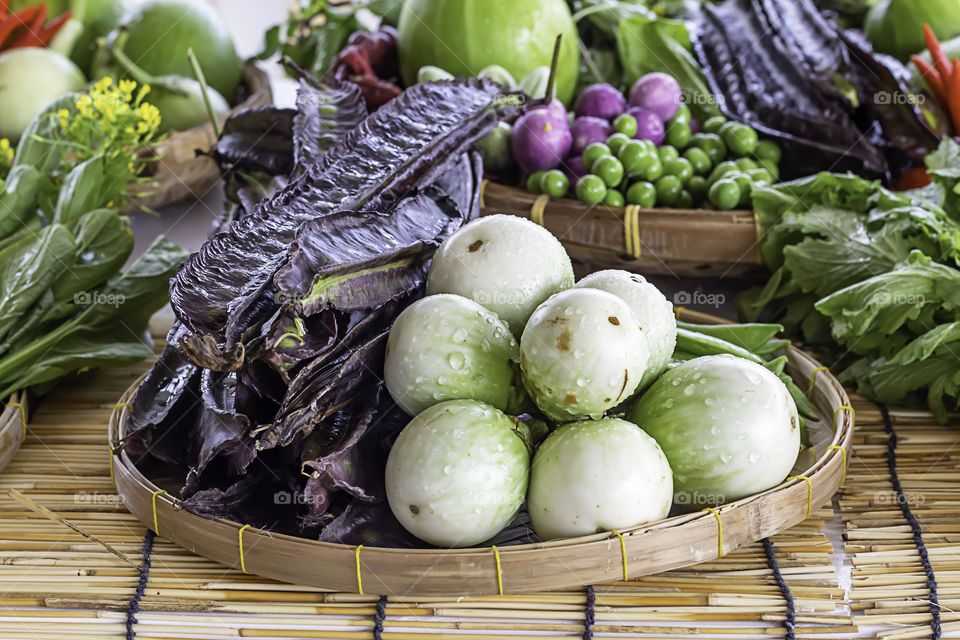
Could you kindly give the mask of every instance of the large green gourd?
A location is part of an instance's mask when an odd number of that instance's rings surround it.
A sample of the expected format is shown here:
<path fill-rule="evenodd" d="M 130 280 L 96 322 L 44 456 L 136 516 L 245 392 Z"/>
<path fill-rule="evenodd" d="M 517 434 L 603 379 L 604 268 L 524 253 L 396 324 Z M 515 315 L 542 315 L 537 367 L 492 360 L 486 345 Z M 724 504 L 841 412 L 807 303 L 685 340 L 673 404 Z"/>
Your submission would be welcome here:
<path fill-rule="evenodd" d="M 882 0 L 871 8 L 864 23 L 864 31 L 876 50 L 880 52 L 889 54 L 903 61 L 907 60 L 911 54 L 919 53 L 925 46 L 923 26 L 927 22 L 941 41 L 960 35 L 960 0 Z"/>
<path fill-rule="evenodd" d="M 401 13 L 398 27 L 401 70 L 406 84 L 415 84 L 418 69 L 426 65 L 437 66 L 457 76 L 475 76 L 487 66 L 496 64 L 506 68 L 518 81 L 539 66 L 550 66 L 556 37 L 563 34 L 556 84 L 557 97 L 565 103 L 571 102 L 576 85 L 579 63 L 578 36 L 565 0 L 407 0 Z"/>

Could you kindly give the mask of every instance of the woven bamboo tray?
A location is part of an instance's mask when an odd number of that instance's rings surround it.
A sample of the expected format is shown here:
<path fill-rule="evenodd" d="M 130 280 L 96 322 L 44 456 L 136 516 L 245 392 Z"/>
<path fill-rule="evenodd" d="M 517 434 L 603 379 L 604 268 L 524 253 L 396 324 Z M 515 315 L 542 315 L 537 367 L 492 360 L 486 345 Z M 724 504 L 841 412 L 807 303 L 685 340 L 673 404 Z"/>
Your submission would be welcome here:
<path fill-rule="evenodd" d="M 27 396 L 26 392 L 22 391 L 12 395 L 0 414 L 0 474 L 17 453 L 26 433 L 26 417 L 28 413 Z"/>
<path fill-rule="evenodd" d="M 197 150 L 208 150 L 217 142 L 212 125 L 207 124 L 190 130 L 174 132 L 161 145 L 144 150 L 142 157 L 151 158 L 146 176 L 152 179 L 149 191 L 133 202 L 134 206 L 157 208 L 189 199 L 200 199 L 221 179 L 220 170 L 212 159 L 205 155 L 197 155 Z M 248 93 L 247 99 L 235 107 L 231 113 L 238 110 L 272 103 L 273 96 L 269 77 L 263 69 L 256 65 L 248 65 L 244 70 L 243 81 Z M 227 118 L 221 118 L 221 125 Z"/>
<path fill-rule="evenodd" d="M 830 500 L 842 483 L 853 430 L 853 416 L 845 389 L 810 356 L 790 346 L 788 371 L 802 386 L 810 385 L 810 396 L 823 420 L 809 427 L 815 435 L 816 457 L 807 455 L 794 471 L 805 478 L 791 479 L 768 491 L 710 510 L 691 513 L 621 531 L 622 539 L 611 532 L 538 544 L 448 550 L 372 548 L 323 543 L 246 527 L 224 519 L 205 519 L 183 510 L 175 496 L 180 478 L 150 479 L 141 473 L 118 444 L 124 439 L 129 404 L 140 380 L 125 391 L 109 419 L 111 463 L 117 491 L 133 514 L 147 526 L 195 553 L 250 573 L 279 580 L 333 590 L 396 595 L 470 595 L 540 592 L 638 577 L 706 561 L 797 524 Z M 719 322 L 709 315 L 683 311 L 680 318 L 696 322 Z"/>
<path fill-rule="evenodd" d="M 605 267 L 676 276 L 714 276 L 749 277 L 762 274 L 759 250 L 761 234 L 752 211 L 729 211 L 666 209 L 644 209 L 636 207 L 589 206 L 569 198 L 555 199 L 536 195 L 521 189 L 485 181 L 481 199 L 483 215 L 510 214 L 529 218 L 545 227 L 562 241 L 573 260 Z"/>

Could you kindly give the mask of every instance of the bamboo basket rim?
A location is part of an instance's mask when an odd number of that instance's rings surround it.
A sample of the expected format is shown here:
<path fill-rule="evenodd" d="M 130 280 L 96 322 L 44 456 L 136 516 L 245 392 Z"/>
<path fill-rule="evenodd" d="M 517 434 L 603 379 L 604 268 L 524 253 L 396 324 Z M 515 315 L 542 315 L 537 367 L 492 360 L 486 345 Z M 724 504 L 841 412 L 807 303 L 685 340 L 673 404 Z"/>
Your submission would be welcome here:
<path fill-rule="evenodd" d="M 699 208 L 695 209 L 683 209 L 659 207 L 651 208 L 635 207 L 642 215 L 665 215 L 685 217 L 711 217 L 719 219 L 726 219 L 733 223 L 756 225 L 756 217 L 753 209 L 739 209 L 723 210 Z M 512 197 L 521 206 L 524 211 L 529 211 L 534 202 L 543 195 L 533 193 L 519 187 L 485 179 L 482 184 L 481 199 L 481 208 L 483 208 L 486 196 L 491 195 L 497 197 L 508 198 Z M 542 200 L 546 203 L 558 201 L 587 210 L 595 208 L 600 208 L 616 212 L 622 216 L 626 209 L 632 205 L 615 206 L 602 203 L 590 205 L 571 198 L 556 198 L 548 197 Z"/>
<path fill-rule="evenodd" d="M 262 530 L 221 518 L 204 518 L 182 509 L 180 502 L 140 472 L 120 446 L 133 394 L 146 372 L 125 391 L 110 415 L 108 433 L 111 470 L 117 491 L 133 514 L 148 528 L 196 553 L 251 574 L 330 590 L 399 595 L 449 595 L 452 589 L 462 595 L 490 595 L 561 589 L 648 575 L 717 558 L 738 547 L 778 533 L 808 518 L 833 497 L 845 478 L 855 419 L 847 392 L 831 373 L 811 356 L 792 345 L 787 348 L 788 370 L 795 379 L 811 385 L 810 397 L 822 420 L 832 420 L 833 436 L 827 448 L 804 472 L 760 493 L 729 503 L 623 529 L 619 536 L 610 531 L 554 541 L 503 546 L 454 549 L 416 549 L 356 546 L 325 542 Z M 630 555 L 649 556 L 650 537 L 664 543 L 683 528 L 699 535 L 681 557 L 631 564 Z M 582 571 L 558 572 L 552 565 L 561 556 L 569 560 L 580 556 L 596 558 Z M 712 316 L 678 308 L 678 318 L 708 324 L 728 322 Z M 284 555 L 284 563 L 270 560 L 270 553 L 242 558 L 243 550 L 259 546 Z M 790 508 L 772 523 L 766 511 L 786 504 Z M 384 567 L 408 559 L 414 564 L 393 574 Z M 450 575 L 458 566 L 461 574 Z M 310 571 L 311 565 L 324 571 Z"/>
<path fill-rule="evenodd" d="M 24 440 L 28 422 L 27 417 L 29 413 L 27 394 L 24 389 L 11 395 L 0 414 L 0 473 L 2 473 L 7 465 L 16 455 Z"/>

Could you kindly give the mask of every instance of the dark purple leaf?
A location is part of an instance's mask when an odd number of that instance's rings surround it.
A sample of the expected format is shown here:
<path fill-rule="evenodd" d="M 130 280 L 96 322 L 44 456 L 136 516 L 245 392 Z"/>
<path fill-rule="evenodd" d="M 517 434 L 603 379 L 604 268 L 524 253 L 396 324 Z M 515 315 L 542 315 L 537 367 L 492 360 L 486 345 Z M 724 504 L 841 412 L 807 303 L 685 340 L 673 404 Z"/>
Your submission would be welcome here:
<path fill-rule="evenodd" d="M 502 89 L 491 81 L 471 80 L 418 84 L 362 122 L 305 173 L 272 198 L 261 203 L 253 213 L 231 226 L 231 231 L 215 235 L 181 268 L 171 286 L 171 303 L 179 319 L 196 334 L 210 334 L 231 349 L 247 330 L 271 316 L 275 307 L 272 276 L 286 260 L 286 252 L 299 227 L 310 220 L 344 210 L 388 210 L 394 202 L 415 187 L 436 181 L 448 167 L 437 164 L 437 160 L 462 150 L 486 133 L 496 121 L 495 105 Z"/>

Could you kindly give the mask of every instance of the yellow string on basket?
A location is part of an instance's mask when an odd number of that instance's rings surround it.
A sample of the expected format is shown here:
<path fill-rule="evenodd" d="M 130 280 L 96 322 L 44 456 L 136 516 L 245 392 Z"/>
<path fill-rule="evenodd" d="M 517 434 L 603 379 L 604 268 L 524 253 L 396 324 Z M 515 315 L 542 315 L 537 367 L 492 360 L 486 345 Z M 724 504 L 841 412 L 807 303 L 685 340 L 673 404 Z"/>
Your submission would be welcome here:
<path fill-rule="evenodd" d="M 842 457 L 842 474 L 840 487 L 844 487 L 847 470 L 847 457 L 846 449 L 839 445 L 831 445 L 827 447 L 827 450 L 833 449 L 840 450 Z"/>
<path fill-rule="evenodd" d="M 791 481 L 801 479 L 805 481 L 807 485 L 808 498 L 807 503 L 807 518 L 811 517 L 812 513 L 813 484 L 810 478 L 804 475 L 788 476 L 787 481 Z"/>
<path fill-rule="evenodd" d="M 713 508 L 708 507 L 701 510 L 711 513 L 716 519 L 718 527 L 718 557 L 723 556 L 723 530 L 721 517 L 718 511 Z"/>
<path fill-rule="evenodd" d="M 499 549 L 494 545 L 491 546 L 494 554 L 497 577 L 498 592 L 500 596 L 504 595 L 503 585 L 502 578 L 502 570 Z"/>
<path fill-rule="evenodd" d="M 625 209 L 624 214 L 625 244 L 626 254 L 635 259 L 639 259 L 642 254 L 641 242 L 639 232 L 639 215 L 642 207 L 636 205 L 628 205 Z"/>
<path fill-rule="evenodd" d="M 241 527 L 238 532 L 239 554 L 241 571 L 245 574 L 248 573 L 245 567 L 245 559 L 243 541 L 243 533 L 246 529 L 251 527 L 251 525 L 247 524 Z"/>
<path fill-rule="evenodd" d="M 19 408 L 20 418 L 21 416 L 22 434 L 22 440 L 25 440 L 27 435 L 27 422 L 26 418 L 25 409 L 23 405 L 19 403 L 15 402 L 10 402 L 6 406 L 11 406 Z"/>
<path fill-rule="evenodd" d="M 365 595 L 363 590 L 361 570 L 360 561 L 360 553 L 363 546 L 362 544 L 355 547 L 355 555 L 356 575 L 358 591 L 359 595 Z"/>
<path fill-rule="evenodd" d="M 810 381 L 808 389 L 806 395 L 808 399 L 811 397 L 814 389 L 817 375 L 820 371 L 827 371 L 829 367 L 823 366 L 819 366 L 813 370 Z"/>
<path fill-rule="evenodd" d="M 485 191 L 486 187 L 489 182 L 488 178 L 481 181 L 479 192 L 479 201 L 481 209 L 485 209 Z"/>
<path fill-rule="evenodd" d="M 531 207 L 530 214 L 530 220 L 540 226 L 544 227 L 544 212 L 549 199 L 549 195 L 543 194 L 538 196 Z"/>
<path fill-rule="evenodd" d="M 681 306 L 678 306 L 674 308 L 675 312 L 675 319 L 679 321 L 681 313 L 685 312 L 685 307 Z"/>
<path fill-rule="evenodd" d="M 628 575 L 628 568 L 626 544 L 624 536 L 617 530 L 613 529 L 612 531 L 619 539 L 621 551 L 623 572 L 623 580 L 625 581 L 629 580 Z"/>
<path fill-rule="evenodd" d="M 856 418 L 856 413 L 854 408 L 848 405 L 843 405 L 835 409 L 834 418 L 834 428 L 836 431 L 839 417 L 839 412 L 845 409 L 851 412 L 852 429 L 855 428 Z"/>
<path fill-rule="evenodd" d="M 115 486 L 116 484 L 114 466 L 114 458 L 116 455 L 119 448 L 111 445 L 110 449 L 109 468 L 111 484 Z"/>
<path fill-rule="evenodd" d="M 120 402 L 120 403 L 115 404 L 114 409 L 119 409 L 122 407 L 126 407 L 130 410 L 132 411 L 132 404 L 127 402 Z"/>
<path fill-rule="evenodd" d="M 153 513 L 154 533 L 159 536 L 158 520 L 157 503 L 157 497 L 162 494 L 167 494 L 166 490 L 159 489 L 159 490 L 153 492 L 152 497 L 152 509 Z"/>

